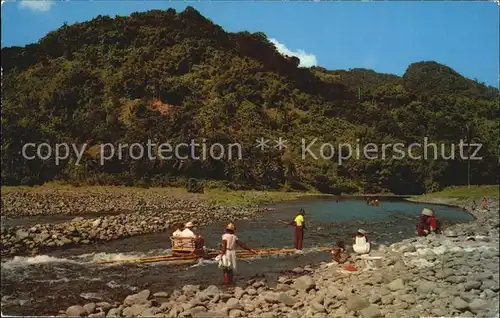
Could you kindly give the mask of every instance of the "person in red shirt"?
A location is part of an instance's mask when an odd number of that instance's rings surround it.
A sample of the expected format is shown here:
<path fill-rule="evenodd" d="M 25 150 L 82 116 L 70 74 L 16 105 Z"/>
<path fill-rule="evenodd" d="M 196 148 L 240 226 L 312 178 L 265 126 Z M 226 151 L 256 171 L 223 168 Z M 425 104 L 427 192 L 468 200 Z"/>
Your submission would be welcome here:
<path fill-rule="evenodd" d="M 421 215 L 417 227 L 417 231 L 416 231 L 418 236 L 425 236 L 432 232 L 431 226 L 435 226 L 434 227 L 434 231 L 437 227 L 437 220 L 435 220 L 434 213 L 434 211 L 430 209 L 426 208 L 425 208 L 421 211 Z M 434 217 L 434 221 L 430 218 Z"/>
<path fill-rule="evenodd" d="M 432 209 L 424 208 L 421 213 L 421 217 L 420 218 L 419 223 L 417 226 L 417 235 L 420 236 L 425 236 L 430 233 L 436 233 L 439 229 L 439 223 L 437 219 L 433 210 Z"/>
<path fill-rule="evenodd" d="M 416 235 L 419 236 L 425 236 L 429 234 L 430 228 L 428 222 L 428 216 L 424 215 L 421 215 L 419 219 L 419 221 L 416 227 Z"/>
<path fill-rule="evenodd" d="M 437 233 L 438 229 L 439 231 L 439 226 L 438 221 L 435 215 L 433 214 L 432 216 L 428 217 L 427 221 L 429 226 L 430 232 L 431 233 Z"/>

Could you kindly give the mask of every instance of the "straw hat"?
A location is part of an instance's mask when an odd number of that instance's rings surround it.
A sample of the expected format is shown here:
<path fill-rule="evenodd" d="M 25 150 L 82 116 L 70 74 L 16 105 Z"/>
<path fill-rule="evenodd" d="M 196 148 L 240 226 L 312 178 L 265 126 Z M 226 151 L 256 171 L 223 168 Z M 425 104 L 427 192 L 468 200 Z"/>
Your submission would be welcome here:
<path fill-rule="evenodd" d="M 366 234 L 366 231 L 362 229 L 358 229 L 358 231 L 357 232 L 361 234 Z"/>
<path fill-rule="evenodd" d="M 194 227 L 194 224 L 191 222 L 187 222 L 185 225 L 186 228 L 189 228 Z"/>
<path fill-rule="evenodd" d="M 234 231 L 235 229 L 235 225 L 233 223 L 229 223 L 226 227 L 226 229 Z"/>
<path fill-rule="evenodd" d="M 434 215 L 434 211 L 432 209 L 424 208 L 421 213 L 423 215 L 428 216 L 430 217 Z"/>

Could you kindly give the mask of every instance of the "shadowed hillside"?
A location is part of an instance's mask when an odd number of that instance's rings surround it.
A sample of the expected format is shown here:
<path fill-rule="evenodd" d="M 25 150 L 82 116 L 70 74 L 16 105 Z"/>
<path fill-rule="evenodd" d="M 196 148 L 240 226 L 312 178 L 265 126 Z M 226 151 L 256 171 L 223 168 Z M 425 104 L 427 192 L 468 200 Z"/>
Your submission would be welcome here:
<path fill-rule="evenodd" d="M 56 179 L 78 184 L 163 185 L 185 184 L 189 178 L 203 180 L 212 185 L 240 189 L 317 189 L 323 192 L 367 192 L 420 193 L 467 182 L 467 162 L 462 160 L 384 160 L 352 159 L 336 165 L 338 153 L 331 159 L 314 160 L 310 157 L 302 158 L 301 137 L 309 142 L 316 138 L 333 144 L 400 143 L 422 142 L 425 135 L 434 143 L 457 144 L 467 137 L 467 124 L 472 140 L 484 144 L 479 154 L 484 160 L 471 162 L 471 183 L 497 183 L 500 132 L 499 127 L 498 90 L 465 78 L 450 68 L 435 62 L 411 63 L 403 77 L 361 69 L 334 71 L 319 67 L 299 68 L 299 59 L 281 55 L 263 33 L 228 33 L 189 6 L 184 12 L 156 10 L 124 17 L 99 16 L 88 22 L 65 26 L 48 34 L 36 44 L 2 49 L 3 87 L 2 116 L 2 184 L 37 184 Z M 175 145 L 193 138 L 226 144 L 237 142 L 244 145 L 243 160 L 148 160 L 135 160 L 126 156 L 99 164 L 99 144 L 166 142 Z M 90 143 L 79 166 L 70 161 L 58 165 L 52 160 L 25 160 L 20 154 L 23 145 L 29 142 L 38 143 Z M 288 141 L 286 150 L 271 148 L 264 152 L 254 147 L 260 137 L 276 138 L 280 136 Z"/>

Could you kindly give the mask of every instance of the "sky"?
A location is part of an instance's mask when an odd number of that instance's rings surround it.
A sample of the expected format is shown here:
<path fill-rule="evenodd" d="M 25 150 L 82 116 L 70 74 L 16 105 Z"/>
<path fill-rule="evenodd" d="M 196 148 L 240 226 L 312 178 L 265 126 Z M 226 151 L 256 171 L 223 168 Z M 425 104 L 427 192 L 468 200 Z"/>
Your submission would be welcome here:
<path fill-rule="evenodd" d="M 69 24 L 87 21 L 98 15 L 125 16 L 135 12 L 173 8 L 181 12 L 188 4 L 197 9 L 203 15 L 230 32 L 246 31 L 255 32 L 264 32 L 281 53 L 300 57 L 302 66 L 308 67 L 315 65 L 331 69 L 369 68 L 378 72 L 403 75 L 409 64 L 421 61 L 436 61 L 452 68 L 466 77 L 497 87 L 499 82 L 499 5 L 493 2 L 466 2 L 424 1 L 412 2 L 394 1 L 372 2 L 324 2 L 317 0 L 309 2 L 243 1 L 199 1 L 195 2 L 181 1 L 68 1 L 52 2 L 36 0 L 11 1 L 2 1 L 2 47 L 21 46 L 36 42 L 49 32 L 58 29 L 65 21 Z"/>

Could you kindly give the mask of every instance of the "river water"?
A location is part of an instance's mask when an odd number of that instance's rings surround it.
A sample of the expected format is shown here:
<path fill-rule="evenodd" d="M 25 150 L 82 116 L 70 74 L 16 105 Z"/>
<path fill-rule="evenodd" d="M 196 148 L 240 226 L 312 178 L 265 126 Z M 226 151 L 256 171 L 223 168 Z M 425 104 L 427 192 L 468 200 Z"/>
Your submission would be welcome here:
<path fill-rule="evenodd" d="M 192 266 L 173 266 L 162 263 L 138 264 L 96 265 L 95 261 L 168 254 L 170 245 L 170 233 L 157 233 L 149 235 L 131 237 L 105 243 L 55 251 L 48 254 L 31 257 L 17 257 L 2 260 L 1 270 L 2 286 L 2 313 L 10 315 L 53 315 L 73 304 L 103 301 L 122 301 L 127 295 L 149 288 L 152 292 L 170 291 L 188 284 L 207 286 L 213 284 L 219 285 L 222 279 L 220 271 L 212 260 Z M 238 264 L 239 272 L 236 277 L 240 283 L 252 277 L 262 277 L 271 280 L 285 270 L 329 260 L 328 252 L 318 252 L 314 247 L 333 244 L 338 236 L 349 242 L 349 236 L 359 228 L 364 228 L 373 244 L 390 244 L 413 235 L 418 216 L 423 206 L 432 207 L 442 223 L 471 221 L 472 216 L 456 208 L 438 205 L 418 204 L 402 200 L 384 201 L 380 207 L 368 206 L 364 200 L 332 200 L 323 199 L 291 202 L 274 205 L 275 211 L 268 212 L 259 219 L 250 221 L 233 220 L 199 229 L 205 238 L 205 245 L 210 248 L 218 248 L 225 223 L 232 222 L 236 224 L 238 237 L 253 248 L 276 247 L 293 247 L 293 228 L 282 224 L 278 220 L 291 220 L 301 207 L 306 210 L 306 223 L 310 229 L 306 231 L 304 242 L 305 253 L 286 256 L 240 260 Z M 14 224 L 32 223 L 32 220 L 18 221 Z M 55 217 L 45 221 L 60 222 Z"/>

